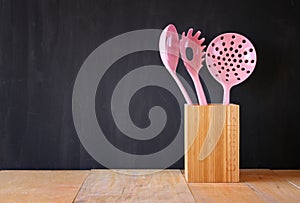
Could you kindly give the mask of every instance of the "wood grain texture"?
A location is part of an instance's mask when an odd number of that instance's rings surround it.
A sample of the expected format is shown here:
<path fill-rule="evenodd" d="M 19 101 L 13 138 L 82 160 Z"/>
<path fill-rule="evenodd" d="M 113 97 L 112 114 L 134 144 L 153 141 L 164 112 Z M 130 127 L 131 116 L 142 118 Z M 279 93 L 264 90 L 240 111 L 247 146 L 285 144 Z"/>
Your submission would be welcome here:
<path fill-rule="evenodd" d="M 153 174 L 154 170 L 118 170 L 119 173 L 109 170 L 74 171 L 0 171 L 0 202 L 72 202 L 76 197 L 76 202 L 207 202 L 267 202 L 300 202 L 300 190 L 295 183 L 299 177 L 299 170 L 281 170 L 277 171 L 265 170 L 246 169 L 241 170 L 241 183 L 185 183 L 181 170 L 164 170 Z M 86 178 L 89 173 L 91 175 Z M 143 175 L 146 173 L 150 175 Z"/>
<path fill-rule="evenodd" d="M 300 202 L 300 189 L 291 184 L 285 179 L 278 175 L 274 172 L 270 170 L 241 170 L 241 182 L 245 182 L 245 184 L 262 197 L 265 201 L 270 202 Z"/>
<path fill-rule="evenodd" d="M 274 172 L 281 177 L 286 179 L 289 183 L 300 189 L 300 170 L 275 170 Z"/>
<path fill-rule="evenodd" d="M 72 202 L 89 172 L 90 171 L 0 171 L 0 202 L 23 202 L 44 202 Z"/>
<path fill-rule="evenodd" d="M 266 202 L 263 198 L 244 183 L 188 183 L 190 189 L 192 193 L 195 200 L 199 203 L 203 202 L 208 203 L 208 202 L 219 203 L 230 202 L 232 203 L 251 202 L 259 203 Z"/>
<path fill-rule="evenodd" d="M 87 178 L 76 198 L 75 202 L 144 202 L 142 203 L 151 202 L 172 202 L 177 203 L 186 202 L 195 202 L 191 193 L 180 171 L 181 170 L 165 170 L 147 175 L 139 175 L 141 170 L 125 170 L 117 172 L 110 170 L 94 170 Z M 128 175 L 128 173 L 133 174 L 137 175 Z"/>
<path fill-rule="evenodd" d="M 231 104 L 229 105 L 219 105 L 214 105 L 203 106 L 193 105 L 185 105 L 185 177 L 188 182 L 239 182 L 239 106 Z"/>

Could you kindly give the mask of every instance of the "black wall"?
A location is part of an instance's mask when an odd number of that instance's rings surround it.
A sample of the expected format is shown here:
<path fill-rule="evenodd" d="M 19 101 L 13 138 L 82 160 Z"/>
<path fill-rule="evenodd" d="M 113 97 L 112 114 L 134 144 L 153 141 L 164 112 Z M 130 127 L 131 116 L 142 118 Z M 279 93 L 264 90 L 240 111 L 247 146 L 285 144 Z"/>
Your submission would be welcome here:
<path fill-rule="evenodd" d="M 295 0 L 254 0 L 250 1 L 194 0 L 177 1 L 101 0 L 52 0 L 34 1 L 0 0 L 0 169 L 80 169 L 101 167 L 85 150 L 81 145 L 75 130 L 72 117 L 72 91 L 76 76 L 83 62 L 92 51 L 105 41 L 119 34 L 138 29 L 163 29 L 168 23 L 174 23 L 181 33 L 190 27 L 201 30 L 206 39 L 207 44 L 216 36 L 224 32 L 238 32 L 247 36 L 254 43 L 258 57 L 257 68 L 247 81 L 232 89 L 231 101 L 241 105 L 241 168 L 300 168 L 300 137 L 298 119 L 300 112 L 299 80 L 300 40 L 300 3 Z M 138 63 L 143 66 L 149 63 L 162 65 L 158 53 L 151 53 L 149 57 L 138 57 Z M 183 168 L 182 159 L 171 167 L 175 168 Z M 180 68 L 179 72 L 191 82 L 184 69 Z"/>

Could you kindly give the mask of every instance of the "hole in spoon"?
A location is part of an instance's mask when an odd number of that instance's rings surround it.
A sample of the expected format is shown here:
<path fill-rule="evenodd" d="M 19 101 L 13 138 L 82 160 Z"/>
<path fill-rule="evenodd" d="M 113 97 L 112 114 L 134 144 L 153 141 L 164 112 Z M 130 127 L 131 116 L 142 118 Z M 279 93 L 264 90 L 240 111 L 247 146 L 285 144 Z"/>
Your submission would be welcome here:
<path fill-rule="evenodd" d="M 193 58 L 193 49 L 189 47 L 187 47 L 186 50 L 186 57 L 190 62 Z"/>

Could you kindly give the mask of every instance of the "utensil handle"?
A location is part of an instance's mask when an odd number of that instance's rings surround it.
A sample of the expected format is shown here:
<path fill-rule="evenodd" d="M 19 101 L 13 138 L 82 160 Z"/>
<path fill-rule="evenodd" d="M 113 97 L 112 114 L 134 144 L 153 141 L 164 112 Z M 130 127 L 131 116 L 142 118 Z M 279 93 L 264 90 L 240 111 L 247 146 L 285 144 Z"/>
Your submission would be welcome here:
<path fill-rule="evenodd" d="M 176 74 L 172 72 L 170 72 L 171 75 L 175 81 L 180 90 L 184 97 L 187 103 L 188 104 L 192 104 L 192 102 L 186 90 Z"/>
<path fill-rule="evenodd" d="M 202 105 L 207 105 L 207 102 L 206 97 L 203 90 L 198 74 L 196 75 L 194 75 L 190 74 L 192 75 L 192 79 L 194 83 L 196 90 L 199 104 Z"/>
<path fill-rule="evenodd" d="M 228 105 L 230 102 L 230 91 L 231 87 L 229 87 L 223 86 L 224 93 L 223 94 L 223 103 L 224 105 Z"/>

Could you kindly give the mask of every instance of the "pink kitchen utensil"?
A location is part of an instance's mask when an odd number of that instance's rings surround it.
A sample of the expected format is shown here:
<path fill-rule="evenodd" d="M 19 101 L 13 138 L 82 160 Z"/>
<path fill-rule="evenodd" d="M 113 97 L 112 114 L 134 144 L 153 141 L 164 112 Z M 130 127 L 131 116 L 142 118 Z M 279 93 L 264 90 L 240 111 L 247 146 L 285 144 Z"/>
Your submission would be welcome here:
<path fill-rule="evenodd" d="M 225 105 L 229 104 L 230 96 L 230 90 L 233 86 L 238 84 L 242 82 L 248 78 L 254 70 L 256 63 L 257 59 L 256 52 L 252 43 L 245 37 L 239 34 L 235 33 L 225 33 L 218 36 L 213 40 L 212 40 L 207 49 L 206 56 L 206 62 L 208 69 L 211 74 L 222 86 L 224 90 L 223 103 Z"/>
<path fill-rule="evenodd" d="M 159 42 L 159 50 L 161 59 L 163 63 L 177 84 L 185 99 L 188 104 L 192 104 L 192 102 L 186 90 L 177 76 L 176 71 L 178 63 L 179 57 L 179 37 L 175 26 L 171 24 L 169 24 L 163 31 L 161 34 Z"/>
<path fill-rule="evenodd" d="M 205 47 L 206 46 L 202 46 L 202 42 L 203 43 L 205 39 L 203 38 L 199 39 L 201 33 L 199 30 L 193 37 L 193 30 L 191 27 L 186 35 L 183 31 L 182 37 L 180 41 L 180 53 L 185 66 L 192 79 L 195 86 L 198 98 L 198 101 L 200 105 L 207 105 L 206 97 L 205 96 L 199 77 L 199 72 L 202 67 L 202 63 L 204 60 L 204 56 L 205 52 L 203 51 Z M 187 52 L 188 48 L 191 52 L 191 57 L 187 57 Z"/>

